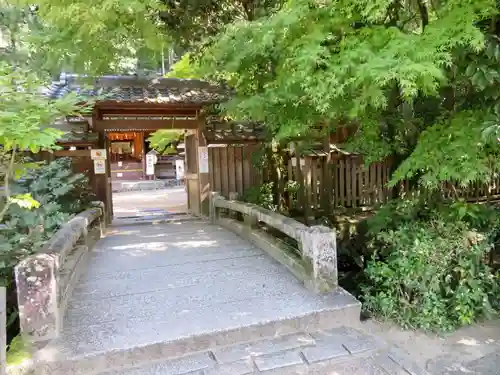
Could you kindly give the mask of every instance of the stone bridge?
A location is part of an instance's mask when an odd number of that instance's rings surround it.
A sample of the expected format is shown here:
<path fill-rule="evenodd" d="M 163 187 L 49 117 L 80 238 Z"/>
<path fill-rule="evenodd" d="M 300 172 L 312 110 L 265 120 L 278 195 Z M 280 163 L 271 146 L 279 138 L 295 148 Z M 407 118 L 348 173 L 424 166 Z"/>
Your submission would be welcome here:
<path fill-rule="evenodd" d="M 335 234 L 326 227 L 307 227 L 293 220 L 252 205 L 226 200 L 214 194 L 211 205 L 211 220 L 187 218 L 137 224 L 123 223 L 104 228 L 101 207 L 96 207 L 77 216 L 60 230 L 43 250 L 20 263 L 16 268 L 22 334 L 33 343 L 36 375 L 181 375 L 308 374 L 337 375 L 395 374 L 418 375 L 425 374 L 402 351 L 362 331 L 359 322 L 361 304 L 337 284 Z"/>

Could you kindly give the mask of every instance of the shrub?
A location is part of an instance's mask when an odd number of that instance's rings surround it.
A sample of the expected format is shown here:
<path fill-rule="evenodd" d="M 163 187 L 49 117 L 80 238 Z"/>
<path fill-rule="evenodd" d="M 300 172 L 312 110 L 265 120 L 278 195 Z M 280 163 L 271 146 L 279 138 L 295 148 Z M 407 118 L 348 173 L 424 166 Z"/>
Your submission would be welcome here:
<path fill-rule="evenodd" d="M 487 255 L 492 247 L 487 236 L 473 229 L 471 223 L 453 216 L 457 207 L 437 208 L 432 209 L 422 206 L 420 202 L 399 201 L 391 204 L 391 209 L 402 208 L 393 212 L 392 221 L 388 214 L 392 210 L 387 208 L 382 210 L 370 221 L 371 229 L 380 231 L 373 238 L 371 243 L 374 253 L 365 270 L 368 281 L 362 288 L 365 308 L 383 318 L 392 320 L 405 327 L 420 328 L 427 330 L 449 330 L 490 316 L 495 312 L 492 305 L 498 296 L 498 280 L 488 266 Z"/>
<path fill-rule="evenodd" d="M 7 286 L 9 291 L 7 307 L 9 316 L 7 326 L 16 323 L 17 309 L 15 301 L 15 289 L 13 284 L 13 269 L 19 261 L 37 251 L 55 231 L 75 214 L 88 208 L 93 198 L 86 176 L 79 174 L 74 174 L 71 169 L 71 158 L 62 158 L 29 171 L 23 179 L 14 183 L 12 189 L 15 194 L 22 194 L 31 193 L 32 197 L 41 204 L 37 208 L 30 210 L 15 204 L 10 206 L 4 218 L 5 222 L 0 231 L 0 284 Z M 17 334 L 18 329 L 9 329 L 9 335 Z"/>
<path fill-rule="evenodd" d="M 84 175 L 73 173 L 71 169 L 71 158 L 62 158 L 29 171 L 22 180 L 16 182 L 12 188 L 15 194 L 22 194 L 31 193 L 32 197 L 40 203 L 40 207 L 30 210 L 15 204 L 11 205 L 5 217 L 5 225 L 0 232 L 0 277 L 7 286 L 12 278 L 12 270 L 19 260 L 33 253 L 64 223 L 69 220 L 71 216 L 86 209 L 93 198 L 87 179 Z"/>
<path fill-rule="evenodd" d="M 259 186 L 248 188 L 241 197 L 242 201 L 249 203 L 255 204 L 270 210 L 275 211 L 277 210 L 277 206 L 274 204 L 273 195 L 273 190 L 274 182 L 264 183 Z"/>

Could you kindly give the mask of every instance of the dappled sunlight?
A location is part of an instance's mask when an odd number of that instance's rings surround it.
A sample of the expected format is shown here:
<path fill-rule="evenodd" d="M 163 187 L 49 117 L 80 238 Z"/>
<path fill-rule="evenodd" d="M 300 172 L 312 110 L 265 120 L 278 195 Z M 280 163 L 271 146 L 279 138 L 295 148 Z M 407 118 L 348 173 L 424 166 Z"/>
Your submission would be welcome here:
<path fill-rule="evenodd" d="M 147 242 L 149 243 L 135 244 L 131 244 L 115 246 L 109 246 L 108 249 L 115 250 L 121 250 L 119 251 L 126 250 L 137 250 L 160 251 L 164 251 L 168 249 L 168 244 L 163 242 Z"/>
<path fill-rule="evenodd" d="M 218 241 L 213 240 L 209 241 L 204 241 L 195 240 L 191 241 L 187 241 L 179 242 L 172 243 L 172 245 L 180 248 L 190 248 L 209 247 L 214 247 L 219 245 Z"/>
<path fill-rule="evenodd" d="M 478 346 L 480 345 L 480 341 L 479 343 L 478 340 L 471 338 L 463 338 L 459 340 L 458 341 L 457 343 L 462 345 L 469 346 Z"/>
<path fill-rule="evenodd" d="M 177 231 L 175 232 L 177 233 L 165 232 L 157 234 L 142 235 L 139 237 L 144 238 L 151 238 L 166 237 L 170 237 L 175 236 L 176 238 L 181 237 Z M 198 230 L 194 231 L 190 231 L 187 233 L 191 233 L 194 236 L 201 235 L 199 234 L 209 236 L 210 234 L 204 230 Z"/>

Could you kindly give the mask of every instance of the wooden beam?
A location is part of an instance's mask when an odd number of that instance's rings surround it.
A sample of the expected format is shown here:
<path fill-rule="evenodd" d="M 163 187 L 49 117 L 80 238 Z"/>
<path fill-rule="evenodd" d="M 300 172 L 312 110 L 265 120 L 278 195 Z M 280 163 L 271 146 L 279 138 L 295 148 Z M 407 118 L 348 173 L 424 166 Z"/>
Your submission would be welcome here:
<path fill-rule="evenodd" d="M 170 109 L 170 110 L 181 109 L 190 109 L 194 111 L 201 110 L 205 104 L 181 103 L 166 103 L 144 102 L 128 102 L 106 101 L 100 101 L 94 106 L 102 110 L 105 109 L 145 109 L 153 109 L 157 110 L 161 109 L 165 110 Z"/>
<path fill-rule="evenodd" d="M 114 107 L 112 108 L 100 108 L 100 111 L 103 116 L 112 116 L 110 115 L 125 116 L 135 115 L 142 116 L 156 116 L 160 115 L 165 116 L 176 116 L 176 115 L 197 117 L 197 112 L 195 109 L 185 108 L 152 108 L 134 107 L 118 108 Z"/>
<path fill-rule="evenodd" d="M 94 131 L 104 131 L 108 132 L 113 131 L 152 131 L 164 129 L 198 129 L 200 125 L 200 121 L 196 120 L 98 120 L 94 125 Z"/>
<path fill-rule="evenodd" d="M 54 156 L 59 157 L 89 157 L 89 159 L 91 155 L 90 150 L 58 150 L 54 151 Z"/>
<path fill-rule="evenodd" d="M 221 144 L 219 145 L 238 144 L 254 144 L 263 142 L 263 140 L 261 139 L 231 139 L 225 138 L 221 140 L 212 140 L 207 138 L 206 140 L 208 145 Z"/>

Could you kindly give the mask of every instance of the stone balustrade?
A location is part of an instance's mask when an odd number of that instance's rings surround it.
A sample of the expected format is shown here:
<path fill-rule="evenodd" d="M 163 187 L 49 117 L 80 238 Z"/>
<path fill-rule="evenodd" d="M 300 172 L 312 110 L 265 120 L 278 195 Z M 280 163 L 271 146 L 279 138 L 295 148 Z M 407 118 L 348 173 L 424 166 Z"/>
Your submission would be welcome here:
<path fill-rule="evenodd" d="M 61 227 L 38 252 L 22 260 L 15 268 L 15 274 L 21 331 L 24 337 L 32 342 L 44 342 L 58 337 L 61 330 L 67 303 L 82 272 L 86 270 L 90 256 L 90 250 L 103 234 L 106 221 L 103 217 L 104 213 L 104 205 L 99 202 L 93 207 L 75 216 Z"/>
<path fill-rule="evenodd" d="M 233 200 L 227 200 L 217 193 L 212 193 L 211 200 L 211 210 L 210 214 L 212 222 L 223 226 L 237 233 L 246 239 L 252 242 L 288 268 L 293 274 L 304 282 L 305 286 L 319 293 L 330 292 L 338 287 L 336 243 L 336 235 L 334 230 L 324 226 L 315 226 L 309 227 L 293 219 L 271 211 L 256 205 Z M 270 235 L 259 228 L 259 223 L 263 223 L 283 233 L 297 241 L 300 253 L 300 257 L 293 256 L 282 244 Z M 243 217 L 243 223 L 235 218 L 234 213 L 240 213 Z M 224 218 L 221 212 L 223 210 L 228 210 L 229 214 Z"/>

